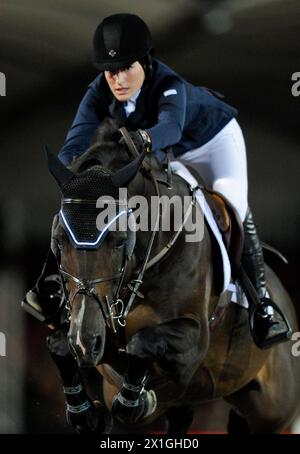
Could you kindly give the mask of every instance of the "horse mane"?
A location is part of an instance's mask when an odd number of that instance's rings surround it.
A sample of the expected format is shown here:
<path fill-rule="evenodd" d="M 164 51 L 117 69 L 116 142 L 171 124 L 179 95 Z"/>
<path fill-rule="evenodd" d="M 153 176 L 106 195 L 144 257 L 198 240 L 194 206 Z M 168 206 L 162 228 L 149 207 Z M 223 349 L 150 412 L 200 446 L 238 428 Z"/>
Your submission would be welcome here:
<path fill-rule="evenodd" d="M 130 159 L 126 145 L 120 146 L 119 143 L 120 135 L 119 128 L 116 121 L 108 117 L 106 117 L 96 131 L 94 142 L 83 154 L 74 159 L 70 166 L 70 170 L 76 174 L 80 174 L 86 171 L 97 167 L 99 174 L 106 175 L 111 175 L 116 168 L 120 168 L 128 164 Z M 151 152 L 145 159 L 150 164 L 153 169 L 161 170 L 161 164 Z M 108 168 L 103 162 L 107 163 L 108 160 L 113 169 Z"/>
<path fill-rule="evenodd" d="M 119 135 L 117 123 L 113 120 L 106 117 L 96 131 L 95 138 L 92 144 L 84 153 L 73 160 L 70 166 L 70 170 L 75 173 L 78 174 L 90 169 L 96 167 L 102 175 L 109 175 L 112 173 L 108 168 L 103 166 L 102 160 L 104 155 L 108 155 L 113 158 L 116 157 L 122 161 L 124 160 L 119 145 L 118 146 Z"/>

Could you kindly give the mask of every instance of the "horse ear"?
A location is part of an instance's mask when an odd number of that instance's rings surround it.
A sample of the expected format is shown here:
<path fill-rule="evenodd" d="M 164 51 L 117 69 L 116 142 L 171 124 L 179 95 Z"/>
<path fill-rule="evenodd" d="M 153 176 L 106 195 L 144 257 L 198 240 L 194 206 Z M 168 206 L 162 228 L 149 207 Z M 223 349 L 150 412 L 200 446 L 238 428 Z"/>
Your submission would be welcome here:
<path fill-rule="evenodd" d="M 48 145 L 45 145 L 44 148 L 45 152 L 46 152 L 48 164 L 48 168 L 51 173 L 58 183 L 60 187 L 64 184 L 68 182 L 75 176 L 70 170 L 66 168 L 56 155 L 53 154 L 50 149 Z"/>
<path fill-rule="evenodd" d="M 130 182 L 136 175 L 140 168 L 143 160 L 144 160 L 145 156 L 145 152 L 146 151 L 142 152 L 140 156 L 139 156 L 124 167 L 122 168 L 113 175 L 112 174 L 111 178 L 114 184 L 118 187 L 127 187 L 127 186 Z"/>

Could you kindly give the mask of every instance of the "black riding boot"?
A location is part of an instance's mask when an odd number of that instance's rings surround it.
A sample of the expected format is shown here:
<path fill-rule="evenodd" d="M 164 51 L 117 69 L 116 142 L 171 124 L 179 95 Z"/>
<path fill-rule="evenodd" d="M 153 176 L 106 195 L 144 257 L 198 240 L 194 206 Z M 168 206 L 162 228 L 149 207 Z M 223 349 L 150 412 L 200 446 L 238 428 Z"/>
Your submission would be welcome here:
<path fill-rule="evenodd" d="M 40 321 L 52 328 L 58 326 L 61 322 L 64 298 L 60 277 L 58 273 L 57 261 L 51 249 L 50 248 L 42 272 L 34 287 L 26 293 L 25 297 L 21 303 L 21 307 Z"/>
<path fill-rule="evenodd" d="M 284 315 L 279 308 L 267 295 L 267 291 L 263 253 L 250 209 L 248 209 L 244 224 L 244 247 L 242 259 L 242 265 L 246 273 L 254 287 L 260 300 L 260 304 L 250 304 L 249 310 L 250 318 L 250 327 L 253 338 L 257 346 L 261 348 L 267 348 L 284 341 L 289 340 L 291 333 L 291 329 Z"/>

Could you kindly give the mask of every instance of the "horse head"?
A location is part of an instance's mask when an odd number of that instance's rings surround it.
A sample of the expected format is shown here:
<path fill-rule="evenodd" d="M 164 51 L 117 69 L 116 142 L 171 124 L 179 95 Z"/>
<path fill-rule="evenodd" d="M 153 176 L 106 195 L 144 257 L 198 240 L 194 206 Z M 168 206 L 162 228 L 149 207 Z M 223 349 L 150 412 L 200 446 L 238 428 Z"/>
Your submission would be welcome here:
<path fill-rule="evenodd" d="M 116 333 L 124 308 L 120 294 L 122 284 L 130 269 L 130 261 L 135 245 L 135 232 L 133 228 L 134 216 L 128 207 L 126 197 L 120 198 L 121 188 L 126 188 L 137 174 L 143 159 L 143 155 L 131 161 L 120 169 L 114 172 L 101 165 L 101 161 L 88 153 L 85 160 L 80 157 L 81 165 L 74 171 L 67 168 L 47 148 L 48 165 L 50 171 L 59 185 L 62 195 L 60 213 L 52 231 L 52 248 L 59 261 L 61 274 L 67 299 L 67 309 L 69 310 L 70 326 L 68 337 L 70 348 L 80 366 L 92 367 L 100 363 L 104 353 L 106 332 Z"/>

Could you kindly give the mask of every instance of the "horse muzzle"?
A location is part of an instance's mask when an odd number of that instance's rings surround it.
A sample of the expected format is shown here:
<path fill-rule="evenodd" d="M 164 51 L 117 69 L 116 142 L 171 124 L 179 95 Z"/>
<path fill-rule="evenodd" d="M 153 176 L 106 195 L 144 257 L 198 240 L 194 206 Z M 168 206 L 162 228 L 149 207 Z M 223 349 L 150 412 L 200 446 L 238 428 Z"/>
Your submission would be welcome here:
<path fill-rule="evenodd" d="M 68 334 L 68 341 L 71 352 L 75 358 L 80 368 L 81 367 L 95 367 L 100 362 L 104 352 L 104 346 L 105 342 L 102 336 L 98 335 L 82 336 L 81 339 L 77 332 L 76 334 Z"/>
<path fill-rule="evenodd" d="M 102 357 L 104 353 L 106 332 L 105 321 L 98 304 L 93 298 L 89 298 L 85 295 L 78 295 L 78 299 L 72 310 L 71 324 L 68 334 L 68 341 L 71 352 L 77 361 L 80 367 L 94 367 L 101 362 Z"/>

